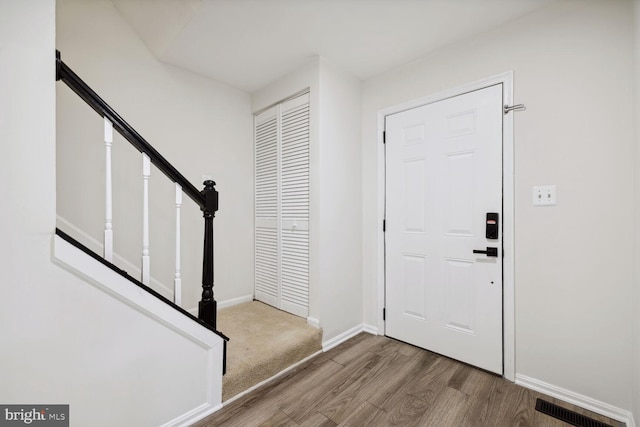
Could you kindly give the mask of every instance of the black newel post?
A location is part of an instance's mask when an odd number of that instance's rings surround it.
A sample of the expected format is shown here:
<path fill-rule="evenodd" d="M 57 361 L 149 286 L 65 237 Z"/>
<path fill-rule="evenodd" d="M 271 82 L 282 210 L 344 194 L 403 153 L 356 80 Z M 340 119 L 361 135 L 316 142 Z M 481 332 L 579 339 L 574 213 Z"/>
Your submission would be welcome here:
<path fill-rule="evenodd" d="M 216 330 L 217 307 L 217 303 L 214 298 L 213 288 L 214 280 L 214 251 L 213 228 L 213 219 L 218 208 L 218 193 L 214 187 L 216 182 L 209 180 L 204 182 L 204 188 L 201 193 L 204 197 L 205 203 L 202 209 L 205 222 L 204 233 L 203 267 L 202 286 L 203 287 L 202 298 L 199 304 L 199 312 L 198 317 Z"/>

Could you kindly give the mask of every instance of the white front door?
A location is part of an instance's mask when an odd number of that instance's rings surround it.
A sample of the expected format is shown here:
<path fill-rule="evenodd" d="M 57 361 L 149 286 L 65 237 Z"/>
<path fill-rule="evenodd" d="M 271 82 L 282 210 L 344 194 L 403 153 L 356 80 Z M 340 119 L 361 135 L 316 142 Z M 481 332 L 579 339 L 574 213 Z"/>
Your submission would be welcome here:
<path fill-rule="evenodd" d="M 502 320 L 502 150 L 503 98 L 501 83 L 386 117 L 386 335 L 496 373 L 503 373 Z M 498 214 L 499 235 L 497 239 L 487 238 L 487 213 Z M 472 252 L 494 247 L 498 256 Z"/>

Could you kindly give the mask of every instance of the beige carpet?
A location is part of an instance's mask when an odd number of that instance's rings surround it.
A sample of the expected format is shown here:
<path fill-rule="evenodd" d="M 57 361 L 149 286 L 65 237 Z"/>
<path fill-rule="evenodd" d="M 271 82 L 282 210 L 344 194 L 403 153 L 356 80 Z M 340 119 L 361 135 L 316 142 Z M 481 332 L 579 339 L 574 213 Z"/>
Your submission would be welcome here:
<path fill-rule="evenodd" d="M 308 325 L 304 319 L 276 309 L 260 302 L 254 301 L 223 309 L 218 312 L 217 326 L 220 331 L 230 338 L 227 349 L 227 372 L 223 379 L 223 402 L 250 387 L 263 381 L 321 349 L 322 331 Z"/>

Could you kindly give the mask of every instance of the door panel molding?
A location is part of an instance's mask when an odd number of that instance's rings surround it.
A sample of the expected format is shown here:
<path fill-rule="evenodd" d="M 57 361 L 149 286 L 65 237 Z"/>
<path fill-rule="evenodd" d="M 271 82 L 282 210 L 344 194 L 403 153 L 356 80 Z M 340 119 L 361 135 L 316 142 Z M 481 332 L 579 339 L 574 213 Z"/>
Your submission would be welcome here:
<path fill-rule="evenodd" d="M 513 113 L 508 113 L 503 118 L 503 230 L 503 372 L 504 378 L 515 382 L 515 315 L 514 240 L 514 136 Z M 377 242 L 378 278 L 377 289 L 378 311 L 377 327 L 381 334 L 385 332 L 385 323 L 382 310 L 385 306 L 385 264 L 383 223 L 385 212 L 385 186 L 386 182 L 385 161 L 385 150 L 383 140 L 386 116 L 443 100 L 498 84 L 503 84 L 503 105 L 513 105 L 513 72 L 509 71 L 493 76 L 383 109 L 378 112 L 378 204 L 377 215 L 378 231 Z"/>

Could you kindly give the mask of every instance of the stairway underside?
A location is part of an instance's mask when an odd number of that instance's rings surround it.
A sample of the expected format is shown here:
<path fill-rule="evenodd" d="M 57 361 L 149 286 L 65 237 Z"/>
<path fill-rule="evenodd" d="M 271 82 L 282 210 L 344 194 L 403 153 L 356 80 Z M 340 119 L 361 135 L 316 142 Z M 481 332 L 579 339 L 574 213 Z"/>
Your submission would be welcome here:
<path fill-rule="evenodd" d="M 305 319 L 289 314 L 257 301 L 253 301 L 218 311 L 218 325 L 230 339 L 227 349 L 227 372 L 223 379 L 223 402 L 228 399 L 271 377 L 299 361 L 321 350 L 322 331 L 307 324 Z"/>

